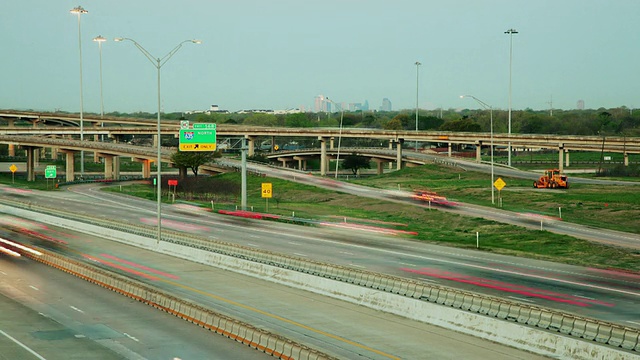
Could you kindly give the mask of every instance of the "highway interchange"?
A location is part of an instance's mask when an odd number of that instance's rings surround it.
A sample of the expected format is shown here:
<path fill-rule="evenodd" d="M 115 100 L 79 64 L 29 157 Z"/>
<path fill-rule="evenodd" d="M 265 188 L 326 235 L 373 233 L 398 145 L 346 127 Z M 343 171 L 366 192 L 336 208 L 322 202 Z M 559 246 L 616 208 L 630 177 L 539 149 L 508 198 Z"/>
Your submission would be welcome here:
<path fill-rule="evenodd" d="M 316 229 L 311 233 L 305 228 L 292 225 L 233 219 L 215 214 L 192 215 L 166 204 L 163 208 L 163 227 L 199 234 L 203 237 L 325 262 L 338 264 L 460 288 L 600 319 L 631 327 L 640 327 L 640 315 L 637 311 L 640 294 L 640 276 L 497 255 L 484 252 L 456 249 L 415 242 L 407 239 L 332 229 Z M 415 330 L 397 329 L 405 338 L 397 341 L 398 345 L 384 337 L 375 339 L 375 333 L 360 333 L 361 327 L 351 327 L 344 323 L 316 325 L 315 320 L 303 319 L 299 322 L 339 338 L 311 335 L 295 326 L 279 324 L 268 316 L 263 326 L 272 326 L 280 332 L 314 339 L 314 344 L 328 349 L 339 357 L 352 358 L 357 353 L 360 358 L 413 358 L 424 349 L 424 334 L 436 332 L 432 327 L 425 328 L 423 324 L 396 319 L 392 322 Z M 25 201 L 64 208 L 130 223 L 154 223 L 155 203 L 101 191 L 98 185 L 72 186 L 63 192 L 37 192 L 15 195 Z M 51 246 L 70 256 L 92 255 L 97 258 L 108 256 L 136 261 L 165 273 L 202 274 L 203 269 L 182 272 L 187 265 L 175 259 L 157 260 L 158 255 L 144 254 L 133 256 L 133 251 L 84 234 L 71 233 L 49 227 L 47 236 L 62 237 L 67 244 Z M 564 224 L 552 224 L 550 230 L 607 242 L 636 246 L 640 243 L 637 234 L 625 234 Z M 200 301 L 210 301 L 210 296 L 201 294 L 207 287 L 197 276 L 182 286 L 180 282 L 162 282 L 163 286 L 188 296 L 196 295 Z M 317 185 L 365 196 L 380 196 L 380 192 L 344 183 L 337 183 L 323 179 Z M 258 170 L 269 175 L 312 183 L 318 181 L 305 175 L 252 165 Z M 511 214 L 464 206 L 473 215 L 488 214 L 500 221 L 527 224 Z M 460 344 L 444 343 L 441 339 L 428 348 L 436 355 L 440 345 L 456 349 L 439 358 L 458 358 L 464 355 L 465 347 Z M 223 301 L 215 305 L 251 322 L 260 318 L 251 312 L 243 313 Z M 286 297 L 268 313 L 294 317 Z M 267 297 L 261 294 L 276 286 L 270 283 L 249 307 L 260 310 Z M 265 284 L 244 279 L 233 281 L 234 285 L 246 282 L 249 290 Z M 510 354 L 508 358 L 536 358 L 530 354 Z M 474 343 L 472 339 L 456 334 L 459 343 Z M 333 299 L 315 299 L 317 303 L 332 303 Z M 378 313 L 366 315 L 365 320 L 383 316 Z M 298 309 L 302 314 L 317 311 L 312 309 Z M 242 299 L 256 298 L 245 293 L 238 296 Z M 354 347 L 349 344 L 350 339 L 364 347 Z M 500 358 L 497 354 L 487 353 L 486 357 Z M 408 332 L 415 333 L 418 338 L 407 337 Z M 334 308 L 348 305 L 333 303 Z M 128 275 L 145 279 L 144 275 Z M 293 293 L 292 288 L 280 292 Z M 363 308 L 351 311 L 366 312 Z M 157 358 L 150 354 L 142 357 Z M 39 266 L 31 265 L 29 271 Z M 225 293 L 234 292 L 230 287 Z M 528 227 L 540 227 L 529 223 Z M 331 306 L 326 311 L 331 314 Z"/>

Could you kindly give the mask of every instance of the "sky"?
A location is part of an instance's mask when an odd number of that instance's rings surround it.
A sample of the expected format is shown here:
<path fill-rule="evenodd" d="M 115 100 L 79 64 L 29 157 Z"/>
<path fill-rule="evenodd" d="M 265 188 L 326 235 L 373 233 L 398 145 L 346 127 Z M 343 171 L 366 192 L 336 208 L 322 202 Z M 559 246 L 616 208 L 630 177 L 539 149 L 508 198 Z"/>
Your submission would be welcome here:
<path fill-rule="evenodd" d="M 392 102 L 393 110 L 408 109 L 435 109 L 481 108 L 472 98 L 460 99 L 460 95 L 472 95 L 496 109 L 508 109 L 510 73 L 512 109 L 575 109 L 579 100 L 584 100 L 585 108 L 640 107 L 640 1 L 636 0 L 328 0 L 320 1 L 298 0 L 108 0 L 35 0 L 0 1 L 0 109 L 79 112 L 81 106 L 78 16 L 69 11 L 79 5 L 89 12 L 80 17 L 82 60 L 82 101 L 84 112 L 100 113 L 100 61 L 102 57 L 104 112 L 156 112 L 158 107 L 157 67 L 131 41 L 113 42 L 114 37 L 132 38 L 156 58 L 162 58 L 184 40 L 199 39 L 203 44 L 186 43 L 160 68 L 162 112 L 205 110 L 214 104 L 225 110 L 313 108 L 314 97 L 321 94 L 338 103 L 369 103 L 370 109 L 377 110 L 385 97 Z M 91 40 L 100 34 L 107 39 L 100 54 L 98 44 Z M 504 33 L 513 28 L 519 32 L 513 36 Z"/>

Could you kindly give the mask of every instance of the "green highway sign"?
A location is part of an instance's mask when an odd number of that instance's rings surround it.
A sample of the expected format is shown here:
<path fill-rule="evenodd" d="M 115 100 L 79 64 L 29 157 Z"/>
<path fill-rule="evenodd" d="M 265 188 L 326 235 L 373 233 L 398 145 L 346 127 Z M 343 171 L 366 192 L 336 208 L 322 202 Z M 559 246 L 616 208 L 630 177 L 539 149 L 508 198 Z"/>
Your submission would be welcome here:
<path fill-rule="evenodd" d="M 216 151 L 216 123 L 195 123 L 192 129 L 180 129 L 179 142 L 179 151 Z"/>
<path fill-rule="evenodd" d="M 45 169 L 45 178 L 49 179 L 50 178 L 56 178 L 57 174 L 57 169 L 55 165 L 47 165 Z"/>

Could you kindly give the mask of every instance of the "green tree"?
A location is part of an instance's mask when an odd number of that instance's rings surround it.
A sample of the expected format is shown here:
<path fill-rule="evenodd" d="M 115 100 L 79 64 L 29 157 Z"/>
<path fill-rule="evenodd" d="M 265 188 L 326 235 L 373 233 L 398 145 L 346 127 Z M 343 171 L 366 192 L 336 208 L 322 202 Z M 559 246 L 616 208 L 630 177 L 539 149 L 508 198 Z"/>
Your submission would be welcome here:
<path fill-rule="evenodd" d="M 181 178 L 184 178 L 186 175 L 186 169 L 191 169 L 193 173 L 197 178 L 198 175 L 198 170 L 200 166 L 214 161 L 215 158 L 221 157 L 221 153 L 219 151 L 213 152 L 208 151 L 204 152 L 177 151 L 171 155 L 171 160 L 180 170 Z"/>
<path fill-rule="evenodd" d="M 350 169 L 352 170 L 353 174 L 357 174 L 360 169 L 370 169 L 370 159 L 364 156 L 358 155 L 354 153 L 345 157 L 343 164 L 343 168 Z"/>
<path fill-rule="evenodd" d="M 403 129 L 401 120 L 396 118 L 394 118 L 383 124 L 383 126 L 382 126 L 384 130 L 401 130 Z"/>
<path fill-rule="evenodd" d="M 471 119 L 467 117 L 460 120 L 454 120 L 445 122 L 440 128 L 441 131 L 464 132 L 480 132 L 481 128 L 479 124 L 476 123 Z"/>

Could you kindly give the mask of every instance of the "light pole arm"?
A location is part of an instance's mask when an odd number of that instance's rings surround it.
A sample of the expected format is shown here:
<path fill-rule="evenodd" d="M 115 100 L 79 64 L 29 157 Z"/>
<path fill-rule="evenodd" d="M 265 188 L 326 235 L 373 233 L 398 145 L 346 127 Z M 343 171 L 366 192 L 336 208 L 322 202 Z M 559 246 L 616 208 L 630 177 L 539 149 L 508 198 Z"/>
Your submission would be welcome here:
<path fill-rule="evenodd" d="M 164 65 L 182 46 L 184 43 L 191 42 L 195 42 L 192 40 L 185 40 L 180 43 L 173 49 L 163 57 L 158 59 L 157 58 L 158 66 L 160 67 Z"/>
<path fill-rule="evenodd" d="M 128 38 L 116 38 L 113 40 L 117 42 L 126 41 L 124 40 L 129 41 L 133 43 L 149 60 L 154 66 L 159 67 L 159 61 L 155 59 L 151 53 L 150 53 L 143 47 L 137 42 L 135 40 Z"/>

